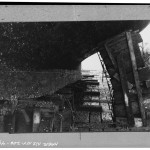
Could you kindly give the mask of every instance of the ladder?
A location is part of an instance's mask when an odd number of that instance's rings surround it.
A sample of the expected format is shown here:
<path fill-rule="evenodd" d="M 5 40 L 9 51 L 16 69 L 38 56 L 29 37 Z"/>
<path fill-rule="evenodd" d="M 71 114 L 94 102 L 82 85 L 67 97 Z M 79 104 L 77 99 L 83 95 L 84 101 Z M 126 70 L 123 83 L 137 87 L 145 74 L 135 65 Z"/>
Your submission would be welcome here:
<path fill-rule="evenodd" d="M 101 57 L 100 53 L 98 51 L 97 54 L 99 58 L 103 71 L 102 78 L 102 84 L 103 82 L 103 78 L 107 79 L 106 80 L 109 91 L 109 94 L 110 98 L 109 100 L 107 96 L 106 95 L 107 100 L 108 104 L 107 102 L 109 109 L 110 110 L 112 111 L 111 116 L 113 121 L 115 121 L 114 113 L 113 112 L 113 108 L 110 104 L 111 102 L 112 106 L 114 102 L 113 91 L 111 83 L 109 79 L 109 75 L 107 71 L 106 67 L 102 58 Z M 107 95 L 106 91 L 105 94 Z M 104 87 L 104 84 L 103 85 Z"/>

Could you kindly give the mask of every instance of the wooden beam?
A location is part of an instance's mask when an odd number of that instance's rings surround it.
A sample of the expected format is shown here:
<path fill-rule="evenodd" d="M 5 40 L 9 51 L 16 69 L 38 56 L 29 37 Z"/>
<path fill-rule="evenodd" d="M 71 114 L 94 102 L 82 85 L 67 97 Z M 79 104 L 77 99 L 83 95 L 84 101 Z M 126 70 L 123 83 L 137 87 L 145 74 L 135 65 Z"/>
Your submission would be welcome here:
<path fill-rule="evenodd" d="M 139 77 L 140 81 L 143 81 L 150 80 L 150 66 L 147 67 L 139 68 L 138 69 Z"/>
<path fill-rule="evenodd" d="M 147 89 L 148 88 L 150 87 L 150 80 L 146 80 L 148 81 L 145 81 Z"/>
<path fill-rule="evenodd" d="M 94 75 L 81 75 L 85 78 L 91 77 L 94 78 Z"/>
<path fill-rule="evenodd" d="M 39 127 L 41 119 L 41 116 L 40 109 L 35 109 L 33 113 L 33 121 L 32 132 L 38 132 Z"/>
<path fill-rule="evenodd" d="M 99 82 L 95 82 L 87 81 L 84 83 L 87 85 L 99 85 Z"/>
<path fill-rule="evenodd" d="M 82 81 L 89 82 L 98 82 L 98 80 L 92 79 L 82 79 Z"/>
<path fill-rule="evenodd" d="M 111 105 L 112 101 L 104 100 L 92 100 L 88 99 L 90 100 L 84 100 L 84 102 L 97 103 L 110 103 Z"/>
<path fill-rule="evenodd" d="M 105 45 L 104 45 L 108 55 L 115 69 L 117 68 L 117 64 L 112 54 L 110 49 L 108 47 L 106 43 Z"/>
<path fill-rule="evenodd" d="M 142 93 L 140 85 L 139 77 L 137 69 L 137 65 L 135 56 L 134 49 L 133 45 L 131 32 L 126 32 L 126 34 L 129 50 L 131 59 L 133 72 L 134 76 L 135 83 L 138 97 L 139 103 L 141 114 L 143 125 L 144 126 L 146 126 L 147 122 L 146 124 L 146 118 L 145 109 L 143 104 L 143 100 Z"/>
<path fill-rule="evenodd" d="M 13 114 L 10 115 L 12 116 L 11 121 L 11 127 L 9 132 L 10 134 L 15 133 L 15 128 L 16 116 L 15 118 L 16 114 L 15 116 L 15 110 Z"/>
<path fill-rule="evenodd" d="M 84 95 L 95 96 L 100 96 L 100 92 L 92 91 L 86 91 L 85 90 Z"/>
<path fill-rule="evenodd" d="M 134 124 L 134 119 L 133 115 L 132 108 L 131 100 L 130 100 L 128 87 L 126 73 L 124 66 L 123 59 L 123 55 L 124 54 L 120 53 L 117 58 L 118 65 L 120 76 L 121 83 L 124 97 L 124 101 L 126 109 L 127 115 L 129 126 L 133 127 L 135 123 Z"/>
<path fill-rule="evenodd" d="M 76 110 L 80 111 L 84 111 L 97 112 L 102 112 L 102 107 L 100 106 L 92 106 L 94 105 L 86 106 L 87 105 L 84 106 L 76 107 Z"/>

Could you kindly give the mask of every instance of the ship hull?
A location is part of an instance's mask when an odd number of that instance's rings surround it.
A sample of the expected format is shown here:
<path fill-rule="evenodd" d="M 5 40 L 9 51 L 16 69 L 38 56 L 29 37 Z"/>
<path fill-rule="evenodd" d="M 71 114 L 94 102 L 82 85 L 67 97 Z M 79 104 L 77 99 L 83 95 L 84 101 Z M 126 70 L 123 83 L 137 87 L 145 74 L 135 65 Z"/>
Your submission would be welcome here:
<path fill-rule="evenodd" d="M 0 23 L 0 68 L 9 70 L 34 71 L 46 71 L 52 69 L 73 69 L 77 70 L 79 68 L 80 64 L 85 58 L 89 56 L 88 54 L 92 55 L 95 51 L 91 52 L 99 43 L 127 30 L 141 30 L 148 25 L 149 21 L 88 21 L 82 21 L 78 22 L 32 22 L 28 23 L 22 22 L 4 23 Z"/>
<path fill-rule="evenodd" d="M 0 85 L 1 85 L 0 96 L 1 99 L 10 99 L 14 96 L 18 98 L 19 97 L 24 97 L 28 98 L 33 97 L 39 97 L 47 94 L 51 94 L 61 88 L 76 81 L 81 79 L 81 62 L 88 57 L 97 51 L 92 50 L 98 46 L 98 44 L 124 31 L 129 30 L 140 30 L 140 31 L 148 25 L 149 21 L 85 21 L 80 22 L 29 22 L 31 23 L 24 22 L 0 23 L 0 68 L 1 72 Z"/>

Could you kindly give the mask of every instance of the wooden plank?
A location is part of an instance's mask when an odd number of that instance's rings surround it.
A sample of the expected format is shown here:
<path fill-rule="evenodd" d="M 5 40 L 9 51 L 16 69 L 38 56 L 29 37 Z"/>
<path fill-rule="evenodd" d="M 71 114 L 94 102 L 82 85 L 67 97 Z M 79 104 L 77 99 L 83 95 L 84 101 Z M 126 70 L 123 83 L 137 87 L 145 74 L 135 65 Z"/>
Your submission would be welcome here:
<path fill-rule="evenodd" d="M 112 101 L 104 100 L 84 100 L 84 102 L 99 103 L 112 103 Z"/>
<path fill-rule="evenodd" d="M 112 37 L 109 39 L 107 39 L 107 42 L 110 43 L 117 41 L 116 40 L 124 38 L 125 34 L 125 32 L 122 32 L 122 33 Z"/>
<path fill-rule="evenodd" d="M 150 94 L 150 88 L 142 88 L 142 94 L 147 94 L 145 95 Z"/>
<path fill-rule="evenodd" d="M 127 120 L 126 110 L 125 106 L 121 104 L 117 105 L 114 105 L 114 110 L 113 108 L 115 115 L 115 117 L 125 117 Z"/>
<path fill-rule="evenodd" d="M 4 132 L 5 131 L 4 128 L 5 124 L 4 123 L 4 116 L 2 114 L 0 117 L 0 133 Z"/>
<path fill-rule="evenodd" d="M 99 82 L 94 82 L 88 81 L 86 82 L 85 83 L 85 84 L 90 85 L 99 85 Z"/>
<path fill-rule="evenodd" d="M 143 67 L 145 68 L 140 68 L 138 71 L 140 83 L 141 82 L 145 81 L 146 82 L 150 80 L 150 67 Z M 134 83 L 134 77 L 133 72 L 131 72 L 127 74 L 128 80 L 129 82 Z"/>
<path fill-rule="evenodd" d="M 82 81 L 87 82 L 98 82 L 98 80 L 92 79 L 82 79 Z"/>
<path fill-rule="evenodd" d="M 108 46 L 112 48 L 110 49 L 114 50 L 112 51 L 113 55 L 115 53 L 117 53 L 117 54 L 123 50 L 124 50 L 128 48 L 128 44 L 126 42 L 126 37 L 125 36 L 121 38 L 119 38 L 115 40 L 110 43 L 108 43 Z M 137 42 L 135 43 L 139 42 L 138 43 L 142 42 L 140 35 L 136 33 L 137 34 L 132 35 L 133 43 Z"/>
<path fill-rule="evenodd" d="M 150 80 L 148 80 L 144 83 L 146 83 L 146 87 L 149 88 L 150 86 Z"/>
<path fill-rule="evenodd" d="M 120 76 L 121 83 L 124 97 L 124 101 L 126 109 L 127 115 L 129 126 L 134 126 L 134 119 L 132 110 L 131 101 L 129 96 L 129 92 L 128 87 L 126 74 L 123 61 L 123 53 L 122 53 L 118 55 L 117 59 L 118 65 Z"/>
<path fill-rule="evenodd" d="M 147 122 L 146 124 L 146 118 L 145 109 L 143 104 L 143 100 L 142 93 L 140 85 L 139 77 L 137 69 L 137 65 L 135 56 L 133 44 L 131 34 L 130 32 L 126 32 L 127 40 L 129 48 L 130 55 L 131 59 L 133 72 L 134 76 L 135 83 L 138 97 L 139 103 L 141 114 L 143 126 L 146 126 Z"/>
<path fill-rule="evenodd" d="M 12 115 L 11 124 L 10 133 L 9 131 L 10 134 L 15 133 L 15 121 L 16 123 L 15 111 Z"/>
<path fill-rule="evenodd" d="M 100 96 L 100 92 L 91 91 L 90 93 L 90 91 L 86 91 L 85 93 L 84 91 L 84 95 L 95 96 Z"/>
<path fill-rule="evenodd" d="M 92 106 L 84 106 L 76 107 L 76 110 L 81 111 L 85 111 L 98 112 L 102 112 L 102 107 L 100 106 L 94 106 L 90 105 Z"/>
<path fill-rule="evenodd" d="M 115 69 L 117 68 L 117 65 L 115 60 L 110 50 L 107 45 L 106 43 L 105 45 L 104 45 L 108 55 Z"/>
<path fill-rule="evenodd" d="M 139 77 L 140 81 L 143 81 L 150 80 L 150 66 L 142 68 L 140 68 L 138 69 Z"/>
<path fill-rule="evenodd" d="M 87 77 L 88 79 L 88 77 L 92 77 L 93 79 L 94 75 L 82 75 L 83 77 Z"/>
<path fill-rule="evenodd" d="M 33 121 L 32 132 L 38 132 L 38 129 L 40 124 L 41 116 L 40 109 L 35 109 L 33 113 Z"/>
<path fill-rule="evenodd" d="M 89 112 L 89 125 L 91 122 L 91 112 Z M 90 126 L 89 128 L 89 133 L 90 131 Z"/>

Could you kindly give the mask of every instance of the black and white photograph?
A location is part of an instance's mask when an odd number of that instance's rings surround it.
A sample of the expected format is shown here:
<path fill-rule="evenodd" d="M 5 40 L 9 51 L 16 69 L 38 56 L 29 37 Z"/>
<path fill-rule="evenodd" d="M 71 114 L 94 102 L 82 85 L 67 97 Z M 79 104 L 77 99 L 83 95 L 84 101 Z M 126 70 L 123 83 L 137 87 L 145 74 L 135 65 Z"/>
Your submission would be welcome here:
<path fill-rule="evenodd" d="M 135 134 L 146 133 L 150 132 L 150 16 L 150 5 L 117 5 L 113 4 L 83 5 L 50 5 L 0 5 L 0 137 L 3 135 L 0 139 L 0 147 L 17 147 L 43 146 L 41 141 L 34 143 L 29 140 L 39 136 L 43 141 L 52 135 L 58 136 L 64 140 L 67 135 L 83 135 L 86 139 L 86 134 L 90 134 L 89 139 L 96 135 L 110 135 L 116 134 L 116 136 L 111 136 L 112 143 L 117 135 L 133 134 L 137 138 Z M 28 137 L 23 142 L 17 141 L 23 137 Z M 57 142 L 56 137 L 53 143 L 57 148 Z M 51 145 L 47 142 L 44 146 L 49 148 Z M 89 142 L 88 144 L 94 147 L 99 147 Z M 78 136 L 79 140 L 84 139 Z M 13 141 L 9 139 L 13 137 Z M 83 148 L 85 144 L 81 144 Z M 95 141 L 99 140 L 96 137 Z"/>

